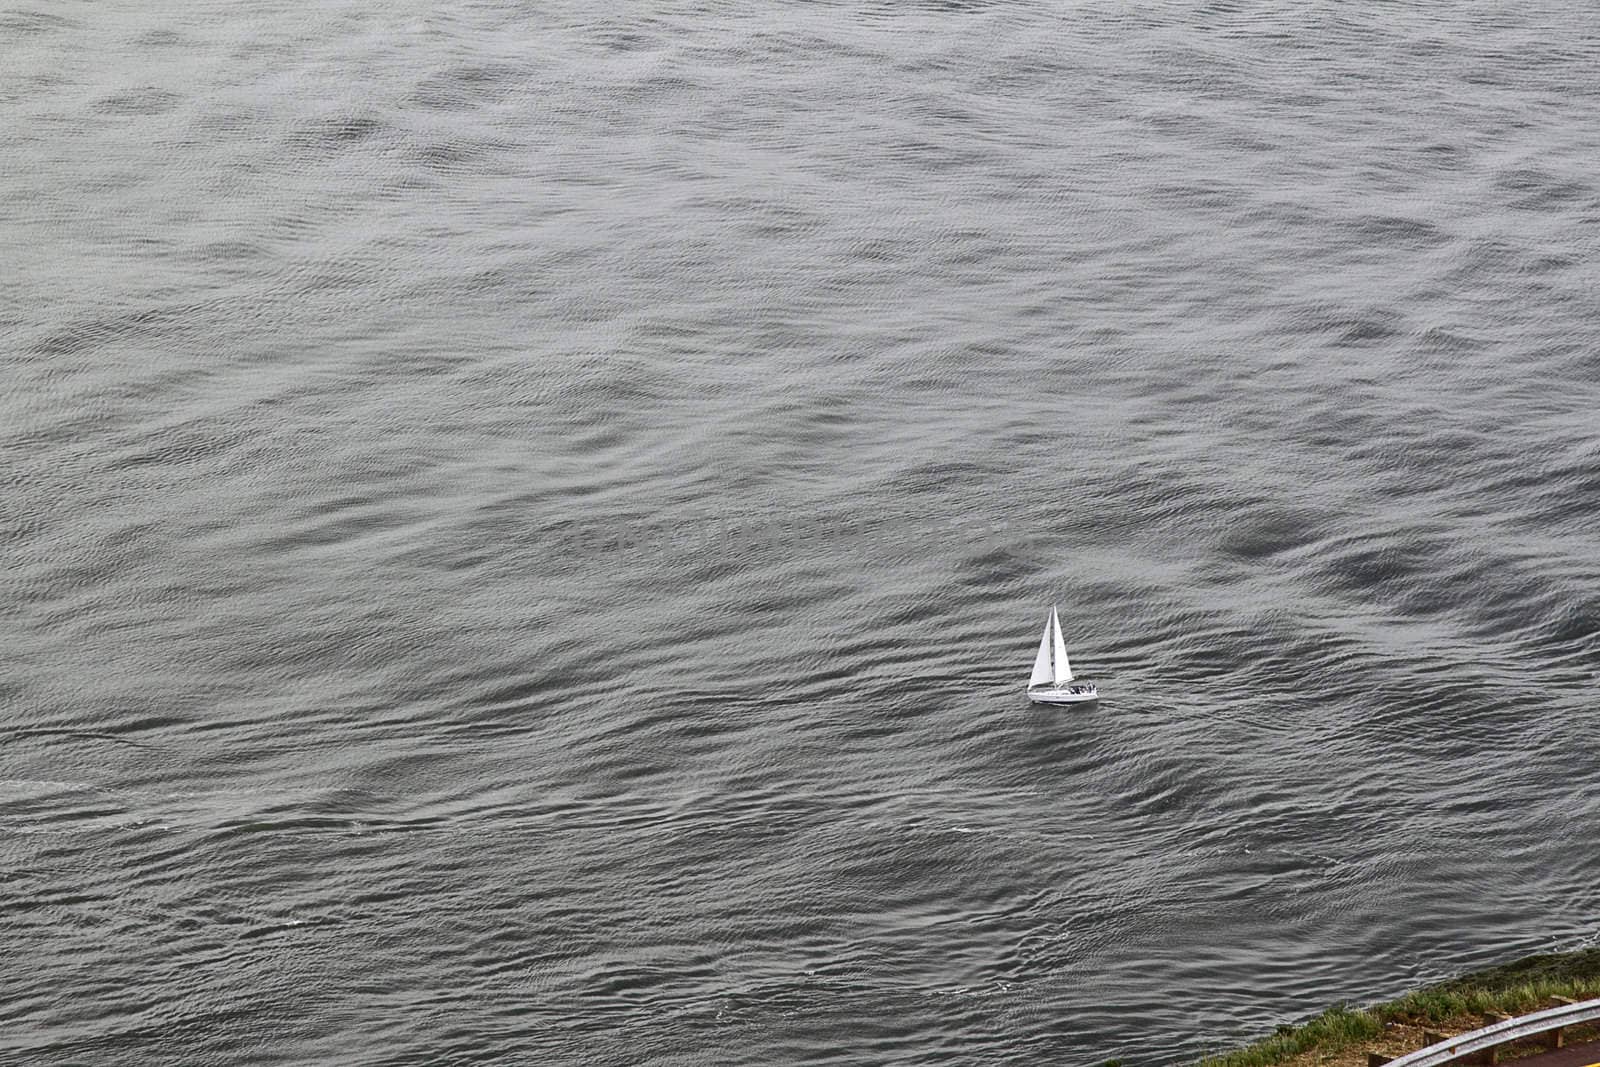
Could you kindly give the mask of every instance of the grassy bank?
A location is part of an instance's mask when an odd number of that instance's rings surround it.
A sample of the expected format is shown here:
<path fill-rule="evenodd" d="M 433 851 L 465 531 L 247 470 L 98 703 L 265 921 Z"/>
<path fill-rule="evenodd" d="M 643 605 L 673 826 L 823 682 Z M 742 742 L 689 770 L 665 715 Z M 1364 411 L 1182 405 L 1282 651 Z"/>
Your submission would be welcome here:
<path fill-rule="evenodd" d="M 1281 1028 L 1277 1034 L 1245 1048 L 1203 1059 L 1197 1067 L 1267 1067 L 1292 1061 L 1309 1064 L 1336 1062 L 1342 1052 L 1384 1051 L 1377 1045 L 1400 1029 L 1433 1028 L 1447 1034 L 1475 1028 L 1484 1013 L 1520 1014 L 1551 1005 L 1553 998 L 1585 999 L 1600 996 L 1600 952 L 1599 948 L 1577 952 L 1535 956 L 1473 973 L 1410 993 L 1397 1000 L 1362 1009 L 1337 1005 L 1299 1026 Z"/>

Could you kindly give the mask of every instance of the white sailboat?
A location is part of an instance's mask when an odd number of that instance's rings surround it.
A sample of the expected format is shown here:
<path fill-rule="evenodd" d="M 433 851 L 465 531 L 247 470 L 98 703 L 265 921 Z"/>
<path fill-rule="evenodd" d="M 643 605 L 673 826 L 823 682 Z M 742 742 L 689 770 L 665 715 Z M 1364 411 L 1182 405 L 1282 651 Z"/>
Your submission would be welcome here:
<path fill-rule="evenodd" d="M 1061 632 L 1056 608 L 1053 606 L 1044 629 L 1028 687 L 1028 697 L 1034 703 L 1058 705 L 1097 701 L 1097 688 L 1092 682 L 1074 681 Z"/>

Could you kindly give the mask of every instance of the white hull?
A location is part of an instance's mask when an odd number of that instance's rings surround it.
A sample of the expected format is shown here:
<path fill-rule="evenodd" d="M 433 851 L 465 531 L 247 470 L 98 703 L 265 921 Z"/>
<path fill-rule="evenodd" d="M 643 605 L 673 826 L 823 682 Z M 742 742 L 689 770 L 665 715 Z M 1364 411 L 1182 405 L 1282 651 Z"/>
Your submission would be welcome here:
<path fill-rule="evenodd" d="M 1093 702 L 1098 700 L 1097 688 L 1091 683 L 1080 683 L 1071 685 L 1053 686 L 1041 686 L 1030 688 L 1027 693 L 1030 701 L 1037 704 L 1061 705 Z"/>

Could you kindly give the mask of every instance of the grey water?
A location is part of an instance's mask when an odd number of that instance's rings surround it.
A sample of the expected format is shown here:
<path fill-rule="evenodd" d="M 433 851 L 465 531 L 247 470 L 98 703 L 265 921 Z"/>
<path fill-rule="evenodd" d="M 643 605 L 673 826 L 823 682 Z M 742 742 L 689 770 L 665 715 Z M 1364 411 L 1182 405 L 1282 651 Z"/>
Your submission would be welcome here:
<path fill-rule="evenodd" d="M 432 0 L 151 4 L 0 1 L 0 1063 L 31 1064 L 1181 1064 L 1342 1001 L 1370 1001 L 1479 965 L 1600 940 L 1600 760 L 1594 748 L 1600 613 L 1600 30 L 1586 6 L 1561 3 L 595 3 Z M 1034 709 L 1022 690 L 1051 603 L 1097 708 Z"/>

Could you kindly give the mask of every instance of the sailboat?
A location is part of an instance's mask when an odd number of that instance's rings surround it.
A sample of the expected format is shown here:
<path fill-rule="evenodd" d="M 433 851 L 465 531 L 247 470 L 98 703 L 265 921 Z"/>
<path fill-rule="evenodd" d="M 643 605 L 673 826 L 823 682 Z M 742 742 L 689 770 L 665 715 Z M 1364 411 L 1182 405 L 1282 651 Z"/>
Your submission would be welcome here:
<path fill-rule="evenodd" d="M 1097 701 L 1097 687 L 1091 682 L 1074 681 L 1061 632 L 1056 608 L 1053 606 L 1043 632 L 1028 688 L 1028 697 L 1034 703 L 1058 705 Z"/>

